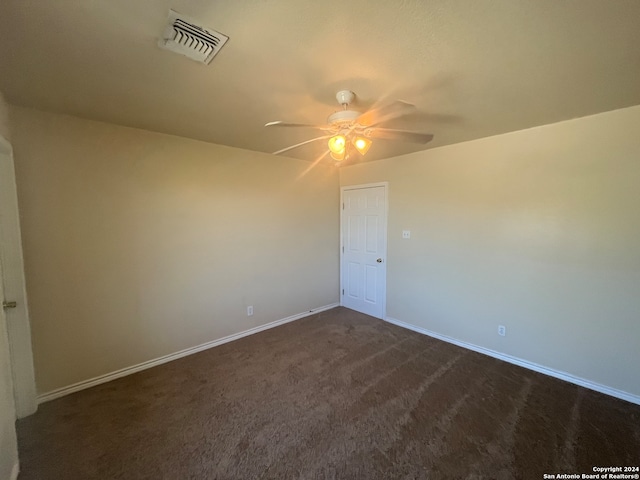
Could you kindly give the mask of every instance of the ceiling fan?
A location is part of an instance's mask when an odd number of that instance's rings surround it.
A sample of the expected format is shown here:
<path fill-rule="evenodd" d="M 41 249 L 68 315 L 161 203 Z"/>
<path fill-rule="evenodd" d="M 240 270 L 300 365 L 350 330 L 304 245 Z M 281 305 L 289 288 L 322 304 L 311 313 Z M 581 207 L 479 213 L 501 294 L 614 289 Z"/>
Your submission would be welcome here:
<path fill-rule="evenodd" d="M 267 122 L 264 127 L 299 127 L 310 128 L 322 131 L 325 134 L 285 148 L 272 153 L 279 154 L 316 141 L 327 140 L 328 149 L 319 160 L 328 154 L 337 162 L 353 158 L 357 154 L 364 156 L 372 145 L 372 139 L 397 140 L 425 144 L 433 139 L 433 134 L 386 128 L 379 126 L 384 123 L 396 118 L 408 115 L 416 111 L 415 106 L 406 102 L 398 100 L 386 105 L 363 113 L 349 108 L 355 97 L 355 93 L 348 90 L 341 90 L 336 95 L 337 102 L 344 108 L 328 116 L 327 125 L 318 125 L 291 123 L 280 121 Z"/>

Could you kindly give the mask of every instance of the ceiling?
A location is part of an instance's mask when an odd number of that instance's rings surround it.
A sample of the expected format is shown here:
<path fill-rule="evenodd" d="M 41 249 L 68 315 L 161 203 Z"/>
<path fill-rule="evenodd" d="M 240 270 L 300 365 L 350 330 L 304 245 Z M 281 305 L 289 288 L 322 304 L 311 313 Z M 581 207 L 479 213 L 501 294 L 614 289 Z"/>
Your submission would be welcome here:
<path fill-rule="evenodd" d="M 334 93 L 347 88 L 357 93 L 356 108 L 363 109 L 401 99 L 416 105 L 418 111 L 409 118 L 391 121 L 387 126 L 434 133 L 434 142 L 424 145 L 376 140 L 365 159 L 373 160 L 640 104 L 640 2 L 636 0 L 402 0 L 383 1 L 351 0 L 170 0 L 1 0 L 0 5 L 0 89 L 10 103 L 156 131 L 262 152 L 271 152 L 318 135 L 315 130 L 262 127 L 271 120 L 318 124 L 339 108 Z M 208 67 L 156 46 L 171 8 L 231 37 Z M 286 153 L 310 161 L 326 151 L 326 142 L 317 142 Z"/>

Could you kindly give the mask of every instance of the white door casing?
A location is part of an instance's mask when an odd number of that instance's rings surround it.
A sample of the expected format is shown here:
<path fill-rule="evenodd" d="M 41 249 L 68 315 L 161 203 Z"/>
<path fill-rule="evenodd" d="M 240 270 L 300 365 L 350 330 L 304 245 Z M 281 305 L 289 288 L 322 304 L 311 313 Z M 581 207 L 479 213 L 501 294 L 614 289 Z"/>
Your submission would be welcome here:
<path fill-rule="evenodd" d="M 340 289 L 341 305 L 354 310 L 379 318 L 384 319 L 386 312 L 386 255 L 388 196 L 388 183 L 382 183 L 343 187 L 341 191 L 341 236 Z"/>
<path fill-rule="evenodd" d="M 37 404 L 30 325 L 25 284 L 24 269 L 15 177 L 12 148 L 8 141 L 0 135 L 0 258 L 2 262 L 5 300 L 16 302 L 17 306 L 6 310 L 7 330 L 13 382 L 15 405 L 18 419 L 36 412 Z"/>

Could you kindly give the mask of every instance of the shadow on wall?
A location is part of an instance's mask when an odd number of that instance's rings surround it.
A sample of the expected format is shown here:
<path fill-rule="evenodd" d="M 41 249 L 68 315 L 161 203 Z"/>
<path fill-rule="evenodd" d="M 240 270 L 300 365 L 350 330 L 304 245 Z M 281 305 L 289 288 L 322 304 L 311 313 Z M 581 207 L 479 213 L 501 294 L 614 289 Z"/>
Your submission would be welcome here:
<path fill-rule="evenodd" d="M 9 129 L 8 111 L 2 92 L 0 92 L 0 136 L 4 137 L 5 139 L 10 140 Z"/>

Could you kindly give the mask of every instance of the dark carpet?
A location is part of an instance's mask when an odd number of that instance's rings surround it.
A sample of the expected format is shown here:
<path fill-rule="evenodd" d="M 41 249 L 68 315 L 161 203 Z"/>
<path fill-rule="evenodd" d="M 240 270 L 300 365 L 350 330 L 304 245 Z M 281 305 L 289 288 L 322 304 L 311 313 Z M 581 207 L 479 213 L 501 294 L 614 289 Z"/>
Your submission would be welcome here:
<path fill-rule="evenodd" d="M 545 473 L 591 473 L 594 466 L 638 465 L 640 461 L 640 407 L 427 337 L 343 308 L 337 308 L 41 405 L 38 413 L 18 422 L 21 480 L 70 479 L 541 479 Z"/>

